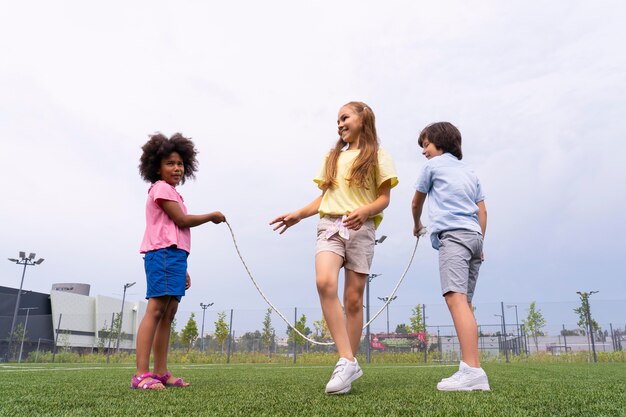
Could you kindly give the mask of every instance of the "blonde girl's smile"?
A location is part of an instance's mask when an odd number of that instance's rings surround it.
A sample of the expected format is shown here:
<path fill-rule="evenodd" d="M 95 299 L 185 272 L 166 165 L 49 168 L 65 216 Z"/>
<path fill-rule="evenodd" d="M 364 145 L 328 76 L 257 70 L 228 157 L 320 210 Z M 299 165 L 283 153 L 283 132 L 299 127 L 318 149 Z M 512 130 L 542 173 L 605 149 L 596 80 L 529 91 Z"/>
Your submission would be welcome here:
<path fill-rule="evenodd" d="M 362 127 L 362 123 L 361 119 L 350 106 L 345 106 L 340 109 L 337 122 L 338 126 L 338 134 L 343 141 L 349 144 L 348 149 L 352 149 L 358 144 L 358 140 Z"/>

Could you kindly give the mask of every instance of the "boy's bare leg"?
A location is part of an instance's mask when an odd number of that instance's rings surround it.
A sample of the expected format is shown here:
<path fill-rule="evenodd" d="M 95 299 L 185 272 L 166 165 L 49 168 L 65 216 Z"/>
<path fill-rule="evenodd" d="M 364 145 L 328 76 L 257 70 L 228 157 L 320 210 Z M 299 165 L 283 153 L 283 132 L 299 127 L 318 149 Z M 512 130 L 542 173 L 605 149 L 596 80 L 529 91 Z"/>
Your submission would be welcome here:
<path fill-rule="evenodd" d="M 478 351 L 478 341 L 477 326 L 471 305 L 468 301 L 466 294 L 449 292 L 444 296 L 450 312 L 452 316 L 456 332 L 460 343 L 462 360 L 471 367 L 480 368 L 480 363 Z"/>
<path fill-rule="evenodd" d="M 357 273 L 351 270 L 345 270 L 345 277 L 344 300 L 344 306 L 347 322 L 347 331 L 352 351 L 355 356 L 358 352 L 362 334 L 363 320 L 363 296 L 367 278 L 367 274 Z"/>
<path fill-rule="evenodd" d="M 339 271 L 343 263 L 343 258 L 332 252 L 325 251 L 317 254 L 315 262 L 316 268 L 316 282 L 322 311 L 332 337 L 335 343 L 339 356 L 347 359 L 351 361 L 354 357 L 346 327 L 346 323 L 341 304 L 338 297 L 338 279 Z"/>

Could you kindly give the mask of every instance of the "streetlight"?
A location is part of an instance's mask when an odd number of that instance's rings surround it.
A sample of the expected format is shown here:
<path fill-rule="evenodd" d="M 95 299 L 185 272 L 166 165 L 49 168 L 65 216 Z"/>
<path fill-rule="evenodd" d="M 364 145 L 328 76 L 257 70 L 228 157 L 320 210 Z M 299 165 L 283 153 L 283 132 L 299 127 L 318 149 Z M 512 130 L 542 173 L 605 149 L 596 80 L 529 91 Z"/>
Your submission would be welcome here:
<path fill-rule="evenodd" d="M 27 258 L 24 251 L 19 251 L 19 259 L 12 258 L 8 258 L 9 261 L 20 265 L 24 265 L 20 286 L 18 292 L 9 336 L 8 351 L 7 355 L 10 355 L 13 339 L 13 334 L 14 330 L 19 306 L 23 283 L 25 275 L 26 267 L 29 266 L 40 265 L 44 260 L 43 258 L 39 258 L 36 262 L 35 260 L 36 254 L 31 252 Z"/>
<path fill-rule="evenodd" d="M 370 364 L 370 354 L 371 350 L 370 341 L 370 323 L 369 325 L 370 317 L 370 299 L 369 284 L 372 279 L 383 274 L 368 274 L 366 282 L 366 324 L 367 322 L 366 330 L 366 363 Z M 384 242 L 387 237 L 386 235 L 382 235 L 381 237 L 375 240 L 375 245 L 379 244 Z"/>
<path fill-rule="evenodd" d="M 598 293 L 598 291 L 584 292 L 577 291 L 577 294 L 579 294 L 583 304 L 583 308 L 586 316 L 586 320 L 588 324 L 588 332 L 590 336 L 592 348 L 593 353 L 594 363 L 597 362 L 597 357 L 595 347 L 593 327 L 591 319 L 589 299 L 590 296 L 595 293 Z"/>
<path fill-rule="evenodd" d="M 508 351 L 506 333 L 506 329 L 505 318 L 504 314 L 500 315 L 498 314 L 494 314 L 494 316 L 500 317 L 501 321 L 501 331 L 504 342 L 503 344 L 505 353 L 506 363 L 509 363 Z M 504 313 L 504 310 L 502 310 L 502 313 Z"/>
<path fill-rule="evenodd" d="M 396 299 L 397 297 L 398 296 L 394 296 L 390 298 L 388 297 L 377 297 L 377 298 L 385 303 L 389 300 L 389 302 L 386 306 L 387 326 L 387 334 L 389 334 L 389 306 L 390 302 Z"/>
<path fill-rule="evenodd" d="M 124 284 L 123 291 L 123 297 L 120 315 L 118 330 L 117 335 L 116 350 L 119 354 L 119 350 L 120 336 L 122 327 L 123 313 L 124 309 L 125 299 L 126 290 L 136 284 L 136 282 L 131 282 L 133 283 L 128 283 Z"/>
<path fill-rule="evenodd" d="M 366 339 L 367 343 L 366 350 L 366 362 L 370 364 L 370 354 L 371 350 L 370 343 L 370 323 L 369 325 L 370 317 L 370 300 L 369 283 L 375 278 L 383 274 L 371 274 L 367 276 L 366 287 L 366 323 L 368 323 L 366 327 Z"/>
<path fill-rule="evenodd" d="M 214 303 L 205 304 L 201 303 L 200 304 L 200 305 L 203 310 L 202 325 L 201 332 L 202 348 L 202 352 L 205 352 L 204 331 L 205 313 L 207 308 L 213 305 Z"/>
<path fill-rule="evenodd" d="M 20 308 L 20 310 L 27 310 L 24 327 L 22 337 L 20 350 L 18 359 L 18 363 L 21 363 L 22 354 L 23 350 L 23 346 L 25 337 L 25 335 L 27 328 L 29 314 L 30 310 L 38 309 L 38 307 L 30 307 L 26 308 Z"/>
<path fill-rule="evenodd" d="M 518 317 L 518 311 L 517 307 L 519 307 L 515 304 L 511 304 L 513 305 L 506 305 L 507 308 L 515 308 L 516 320 L 516 328 L 517 336 L 519 339 L 520 335 L 520 331 Z"/>

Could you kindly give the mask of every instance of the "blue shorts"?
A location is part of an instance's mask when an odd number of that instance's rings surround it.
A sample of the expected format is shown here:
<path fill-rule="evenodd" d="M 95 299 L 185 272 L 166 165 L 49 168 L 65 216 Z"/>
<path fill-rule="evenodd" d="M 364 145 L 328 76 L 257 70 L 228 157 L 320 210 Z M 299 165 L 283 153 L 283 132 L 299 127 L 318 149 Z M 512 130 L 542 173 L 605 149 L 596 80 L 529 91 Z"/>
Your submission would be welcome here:
<path fill-rule="evenodd" d="M 179 302 L 185 294 L 187 267 L 187 261 L 188 253 L 181 249 L 172 246 L 170 247 L 146 252 L 144 256 L 144 262 L 147 284 L 147 290 L 146 299 L 163 296 L 171 296 L 176 298 Z"/>

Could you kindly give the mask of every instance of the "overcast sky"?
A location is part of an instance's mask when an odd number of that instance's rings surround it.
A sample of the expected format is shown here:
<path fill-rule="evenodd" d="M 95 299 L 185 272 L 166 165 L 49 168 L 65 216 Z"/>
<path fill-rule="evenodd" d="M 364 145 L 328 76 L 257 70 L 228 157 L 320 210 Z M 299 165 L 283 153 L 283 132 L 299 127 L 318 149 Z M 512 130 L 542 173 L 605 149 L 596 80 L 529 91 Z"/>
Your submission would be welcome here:
<path fill-rule="evenodd" d="M 91 283 L 91 295 L 122 296 L 123 283 L 137 281 L 126 298 L 139 301 L 145 294 L 145 277 L 138 249 L 144 231 L 147 188 L 136 170 L 142 146 L 151 132 L 182 133 L 194 139 L 200 164 L 197 179 L 179 187 L 190 213 L 221 210 L 230 222 L 249 267 L 272 302 L 292 317 L 295 306 L 315 320 L 321 316 L 314 281 L 315 218 L 308 219 L 281 236 L 271 231 L 269 220 L 311 202 L 319 193 L 312 180 L 326 152 L 336 142 L 336 112 L 346 101 L 363 100 L 375 111 L 381 144 L 395 159 L 399 180 L 378 233 L 389 238 L 378 247 L 371 273 L 383 274 L 371 282 L 372 306 L 391 291 L 408 262 L 414 244 L 410 206 L 415 180 L 425 161 L 416 142 L 419 131 L 428 123 L 446 119 L 462 131 L 464 160 L 474 167 L 484 186 L 489 217 L 483 265 L 475 299 L 480 319 L 496 322 L 501 302 L 520 305 L 520 320 L 530 302 L 559 305 L 573 324 L 577 320 L 570 310 L 578 304 L 577 291 L 599 290 L 592 300 L 605 307 L 626 304 L 625 256 L 626 102 L 626 6 L 621 1 L 473 2 L 360 1 L 103 2 L 2 1 L 0 16 L 0 135 L 4 174 L 9 175 L 0 206 L 0 255 L 16 258 L 18 251 L 35 252 L 46 262 L 28 269 L 23 288 L 47 293 L 54 282 Z M 233 308 L 260 324 L 266 305 L 251 283 L 236 254 L 226 225 L 194 227 L 189 268 L 193 285 L 180 307 L 181 317 L 200 310 L 199 303 L 215 302 L 211 314 Z M 409 274 L 392 306 L 398 313 L 425 302 L 433 320 L 449 321 L 440 292 L 436 253 L 423 238 Z M 18 288 L 21 270 L 6 261 L 0 263 L 0 285 Z M 384 328 L 384 315 L 375 328 Z"/>

